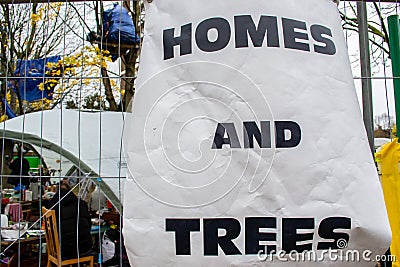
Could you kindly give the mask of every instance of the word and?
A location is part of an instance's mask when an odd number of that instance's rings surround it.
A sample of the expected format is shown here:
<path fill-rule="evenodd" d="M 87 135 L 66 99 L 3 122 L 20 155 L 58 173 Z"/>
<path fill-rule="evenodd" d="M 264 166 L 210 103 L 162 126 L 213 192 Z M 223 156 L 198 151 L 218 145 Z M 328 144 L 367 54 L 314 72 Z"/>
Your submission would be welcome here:
<path fill-rule="evenodd" d="M 260 121 L 260 129 L 257 124 L 257 123 L 253 121 L 243 122 L 243 148 L 254 148 L 254 138 L 260 148 L 271 148 L 272 143 L 271 138 L 272 134 L 270 121 Z M 301 128 L 296 122 L 290 121 L 274 121 L 275 129 L 275 148 L 292 148 L 298 146 L 301 140 Z M 212 149 L 222 149 L 222 145 L 228 145 L 232 148 L 242 148 L 234 123 L 218 123 L 214 137 Z"/>

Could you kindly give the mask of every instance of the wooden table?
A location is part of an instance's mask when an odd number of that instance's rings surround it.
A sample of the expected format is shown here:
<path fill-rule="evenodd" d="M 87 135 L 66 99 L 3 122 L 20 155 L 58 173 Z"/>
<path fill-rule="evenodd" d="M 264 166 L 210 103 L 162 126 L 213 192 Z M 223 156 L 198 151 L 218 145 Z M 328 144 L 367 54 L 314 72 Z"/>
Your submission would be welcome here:
<path fill-rule="evenodd" d="M 31 236 L 28 238 L 23 238 L 15 240 L 4 240 L 3 237 L 0 243 L 1 243 L 2 250 L 3 249 L 10 246 L 18 246 L 19 242 L 22 246 L 22 244 L 35 244 L 35 243 L 39 244 L 39 240 L 43 239 L 42 240 L 42 242 L 45 243 L 45 235 L 40 235 L 42 236 Z"/>
<path fill-rule="evenodd" d="M 1 267 L 9 267 L 18 266 L 18 262 L 20 257 L 20 266 L 39 266 L 39 254 L 41 257 L 41 265 L 46 267 L 47 261 L 47 254 L 41 254 L 41 247 L 38 248 L 38 252 L 32 253 L 32 245 L 37 244 L 39 245 L 41 239 L 41 243 L 46 243 L 45 234 L 40 236 L 32 236 L 27 238 L 23 238 L 11 241 L 12 240 L 1 240 L 1 247 L 2 251 L 6 250 L 10 251 L 8 264 L 1 263 Z M 29 252 L 33 254 L 27 256 L 27 258 L 21 259 L 25 252 Z M 7 252 L 4 253 L 7 255 Z"/>

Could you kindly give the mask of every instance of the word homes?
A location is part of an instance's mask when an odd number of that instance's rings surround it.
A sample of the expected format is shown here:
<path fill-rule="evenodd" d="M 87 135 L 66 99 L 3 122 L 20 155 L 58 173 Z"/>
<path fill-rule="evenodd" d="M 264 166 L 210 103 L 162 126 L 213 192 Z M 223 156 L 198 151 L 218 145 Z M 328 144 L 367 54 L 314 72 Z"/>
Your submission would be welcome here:
<path fill-rule="evenodd" d="M 234 40 L 235 48 L 262 47 L 283 47 L 287 49 L 292 49 L 311 52 L 311 48 L 315 53 L 328 55 L 332 55 L 336 54 L 336 46 L 332 39 L 332 31 L 328 27 L 317 24 L 312 24 L 309 28 L 306 22 L 287 18 L 282 18 L 278 20 L 278 17 L 261 15 L 257 24 L 253 19 L 251 15 L 240 15 L 234 17 L 233 27 L 227 19 L 219 17 L 209 18 L 199 23 L 194 31 L 192 23 L 181 26 L 180 30 L 180 34 L 176 34 L 176 29 L 172 28 L 163 30 L 163 41 L 164 61 L 175 57 L 174 48 L 179 46 L 180 56 L 191 54 L 193 50 L 193 40 L 201 51 L 208 52 L 213 52 L 221 50 L 228 46 L 233 36 Z M 210 39 L 210 31 L 216 31 L 218 37 Z M 282 24 L 282 33 L 280 33 L 278 23 Z"/>

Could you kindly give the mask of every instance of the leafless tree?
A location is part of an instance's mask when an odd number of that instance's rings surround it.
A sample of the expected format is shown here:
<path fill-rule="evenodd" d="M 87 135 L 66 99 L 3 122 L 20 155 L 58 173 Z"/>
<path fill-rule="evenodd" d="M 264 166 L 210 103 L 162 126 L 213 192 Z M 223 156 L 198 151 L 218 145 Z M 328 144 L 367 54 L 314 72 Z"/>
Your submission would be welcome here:
<path fill-rule="evenodd" d="M 390 129 L 394 120 L 393 116 L 389 116 L 388 114 L 384 113 L 380 115 L 376 115 L 374 119 L 375 125 L 376 130 L 379 127 L 383 129 Z"/>
<path fill-rule="evenodd" d="M 15 5 L 9 4 L 0 4 L 0 26 L 1 30 L 0 39 L 0 75 L 2 82 L 2 87 L 0 93 L 1 98 L 5 97 L 7 93 L 11 93 L 11 106 L 15 112 L 17 109 L 17 95 L 7 87 L 9 79 L 13 77 L 17 59 L 27 60 L 28 59 L 36 59 L 60 53 L 66 53 L 65 49 L 62 48 L 71 42 L 65 38 L 74 33 L 78 36 L 80 35 L 76 32 L 78 20 L 75 19 L 76 14 L 74 10 L 65 5 L 55 3 L 51 4 L 43 4 L 34 3 L 30 4 L 19 4 Z M 19 104 L 19 114 L 25 113 L 21 104 Z M 20 98 L 18 103 L 23 103 Z"/>
<path fill-rule="evenodd" d="M 381 65 L 386 63 L 390 56 L 389 39 L 387 25 L 387 17 L 392 14 L 396 14 L 397 5 L 393 3 L 378 3 L 374 2 L 367 4 L 369 12 L 368 17 L 368 30 L 371 47 L 371 54 L 373 67 L 378 67 Z M 347 1 L 341 1 L 339 8 L 340 15 L 342 19 L 342 23 L 343 29 L 347 31 L 347 33 L 351 34 L 351 32 L 358 34 L 358 29 L 357 12 L 356 3 Z"/>

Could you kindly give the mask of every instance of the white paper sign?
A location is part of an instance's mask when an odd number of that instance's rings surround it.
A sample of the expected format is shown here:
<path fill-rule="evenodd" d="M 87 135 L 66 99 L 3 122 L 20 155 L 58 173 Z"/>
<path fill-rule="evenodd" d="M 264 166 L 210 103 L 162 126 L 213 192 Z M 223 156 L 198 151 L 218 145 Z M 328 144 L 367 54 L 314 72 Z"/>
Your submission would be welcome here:
<path fill-rule="evenodd" d="M 125 141 L 129 172 L 124 201 L 124 237 L 131 265 L 140 266 L 374 266 L 375 255 L 384 253 L 390 242 L 390 232 L 381 189 L 367 141 L 357 100 L 336 4 L 331 0 L 271 0 L 267 1 L 209 0 L 156 0 L 146 4 L 145 34 L 132 116 L 127 118 Z M 359 259 L 348 258 L 359 252 Z"/>

